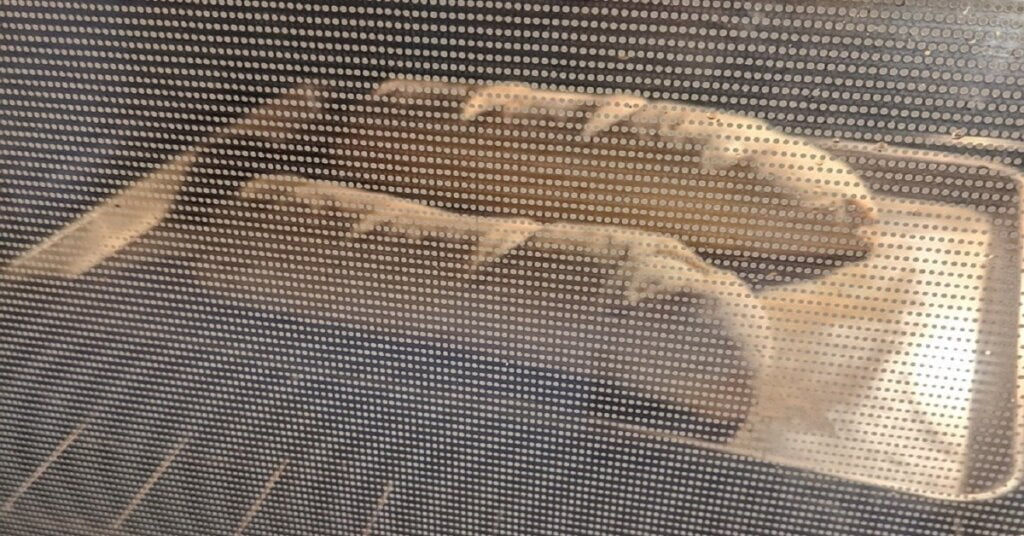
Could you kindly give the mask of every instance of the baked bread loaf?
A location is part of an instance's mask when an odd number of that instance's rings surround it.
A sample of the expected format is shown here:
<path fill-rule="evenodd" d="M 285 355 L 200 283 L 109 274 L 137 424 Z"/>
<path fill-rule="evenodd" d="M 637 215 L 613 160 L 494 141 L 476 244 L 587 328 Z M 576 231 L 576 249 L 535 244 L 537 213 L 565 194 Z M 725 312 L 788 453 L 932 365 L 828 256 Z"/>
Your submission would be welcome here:
<path fill-rule="evenodd" d="M 268 175 L 247 182 L 233 206 L 220 210 L 221 224 L 194 246 L 219 253 L 196 270 L 211 284 L 234 295 L 354 326 L 363 332 L 416 333 L 472 348 L 475 353 L 532 365 L 538 364 L 609 380 L 653 399 L 684 407 L 720 421 L 743 421 L 753 400 L 753 379 L 773 351 L 758 299 L 734 273 L 711 266 L 689 248 L 670 236 L 617 226 L 543 222 L 521 217 L 500 218 L 456 213 L 398 197 L 292 175 Z"/>
<path fill-rule="evenodd" d="M 516 84 L 476 85 L 396 80 L 382 82 L 373 94 L 338 114 L 335 166 L 341 181 L 462 211 L 532 218 L 541 222 L 562 221 L 619 225 L 673 236 L 708 258 L 800 259 L 809 262 L 862 259 L 871 251 L 871 242 L 861 228 L 873 222 L 874 209 L 869 192 L 855 172 L 821 148 L 774 129 L 761 120 L 692 105 L 655 101 L 628 95 L 600 95 L 539 90 Z"/>

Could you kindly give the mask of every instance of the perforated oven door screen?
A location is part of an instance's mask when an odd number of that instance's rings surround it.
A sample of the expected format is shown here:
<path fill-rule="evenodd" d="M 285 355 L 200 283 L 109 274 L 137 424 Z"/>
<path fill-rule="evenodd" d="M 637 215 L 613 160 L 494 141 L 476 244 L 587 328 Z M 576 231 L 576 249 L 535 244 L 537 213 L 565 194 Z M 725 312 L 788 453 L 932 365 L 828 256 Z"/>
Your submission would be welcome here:
<path fill-rule="evenodd" d="M 1015 1 L 755 2 L 700 0 L 502 2 L 448 0 L 311 3 L 221 0 L 202 2 L 3 2 L 0 28 L 0 534 L 512 534 L 1024 534 L 1019 403 L 1024 4 Z"/>

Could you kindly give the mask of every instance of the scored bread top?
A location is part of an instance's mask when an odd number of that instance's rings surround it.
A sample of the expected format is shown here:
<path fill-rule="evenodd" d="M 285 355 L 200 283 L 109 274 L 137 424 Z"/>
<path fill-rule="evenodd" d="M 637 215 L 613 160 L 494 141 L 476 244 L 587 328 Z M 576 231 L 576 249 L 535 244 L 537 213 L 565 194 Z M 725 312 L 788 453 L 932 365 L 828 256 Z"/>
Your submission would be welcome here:
<path fill-rule="evenodd" d="M 517 84 L 480 85 L 424 81 L 393 80 L 382 82 L 374 93 L 339 113 L 334 161 L 342 179 L 376 190 L 429 202 L 446 201 L 452 209 L 496 215 L 524 216 L 543 222 L 566 221 L 618 225 L 672 235 L 708 259 L 754 257 L 772 259 L 799 257 L 812 264 L 826 259 L 855 260 L 868 256 L 873 245 L 864 228 L 873 224 L 876 210 L 869 190 L 849 166 L 820 147 L 775 129 L 761 120 L 693 105 L 650 100 L 630 95 L 602 95 L 540 90 Z"/>
<path fill-rule="evenodd" d="M 222 255 L 200 271 L 215 285 L 262 301 L 288 303 L 289 308 L 368 328 L 388 326 L 403 332 L 418 332 L 445 339 L 477 338 L 477 344 L 514 348 L 536 345 L 536 352 L 525 350 L 516 358 L 607 377 L 641 392 L 722 420 L 742 421 L 754 399 L 752 379 L 771 356 L 771 340 L 760 304 L 747 285 L 732 272 L 713 267 L 674 237 L 625 227 L 564 223 L 544 223 L 521 217 L 504 218 L 455 213 L 407 199 L 288 174 L 254 177 L 240 191 L 237 208 L 223 210 L 225 234 L 212 233 L 207 239 Z"/>

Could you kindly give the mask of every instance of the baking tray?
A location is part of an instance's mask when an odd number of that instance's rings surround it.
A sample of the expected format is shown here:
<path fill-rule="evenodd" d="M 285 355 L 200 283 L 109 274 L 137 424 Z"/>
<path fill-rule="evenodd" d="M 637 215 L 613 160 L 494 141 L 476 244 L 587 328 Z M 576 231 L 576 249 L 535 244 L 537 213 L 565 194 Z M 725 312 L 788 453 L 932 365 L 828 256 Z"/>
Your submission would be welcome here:
<path fill-rule="evenodd" d="M 977 159 L 927 151 L 828 139 L 816 141 L 858 169 L 877 197 L 883 218 L 877 229 L 880 252 L 874 260 L 902 263 L 903 269 L 921 276 L 913 284 L 925 285 L 943 277 L 972 282 L 949 296 L 958 301 L 950 315 L 950 303 L 933 298 L 912 313 L 914 321 L 901 316 L 896 323 L 909 329 L 900 344 L 916 349 L 908 360 L 877 353 L 862 364 L 886 371 L 861 390 L 863 397 L 847 397 L 833 413 L 839 424 L 832 432 L 808 434 L 797 428 L 758 429 L 756 415 L 750 425 L 726 442 L 702 440 L 661 429 L 610 421 L 614 433 L 635 434 L 714 449 L 928 497 L 964 501 L 992 499 L 1016 487 L 1022 473 L 1018 341 L 1020 321 L 1020 174 L 1013 169 Z M 119 254 L 128 245 L 135 256 L 146 249 L 147 234 L 159 225 L 170 211 L 196 154 L 188 149 L 20 256 L 10 266 L 16 271 L 28 267 L 55 247 L 80 251 L 56 271 L 74 278 Z M 826 285 L 867 269 L 855 262 L 821 278 L 767 289 L 763 293 L 783 293 L 800 285 Z M 900 390 L 906 405 L 872 395 L 911 383 L 922 389 Z M 260 117 L 258 111 L 226 129 L 240 132 L 253 127 L 251 119 Z M 906 415 L 913 415 L 924 428 L 907 425 Z M 888 426 L 886 435 L 879 441 L 879 422 Z M 905 252 L 915 248 L 922 254 L 906 257 Z M 896 457 L 879 461 L 879 455 L 896 453 Z M 316 102 L 301 105 L 316 113 Z M 873 271 L 892 269 L 892 265 L 879 265 Z M 920 319 L 937 318 L 942 322 L 923 323 Z M 941 413 L 921 409 L 940 406 Z M 295 95 L 282 97 L 287 102 L 295 101 Z"/>

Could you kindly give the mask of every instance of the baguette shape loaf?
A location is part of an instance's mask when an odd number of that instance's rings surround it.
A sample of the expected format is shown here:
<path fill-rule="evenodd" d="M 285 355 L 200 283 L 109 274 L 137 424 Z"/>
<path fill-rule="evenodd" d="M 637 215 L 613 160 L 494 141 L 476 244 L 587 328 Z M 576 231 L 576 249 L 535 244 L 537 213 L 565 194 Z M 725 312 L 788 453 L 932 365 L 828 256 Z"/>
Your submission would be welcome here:
<path fill-rule="evenodd" d="M 755 377 L 772 355 L 771 339 L 759 301 L 734 273 L 713 267 L 672 236 L 616 226 L 542 222 L 520 217 L 499 218 L 451 212 L 399 197 L 291 175 L 267 175 L 246 182 L 233 209 L 224 212 L 222 229 L 204 239 L 221 254 L 201 271 L 211 283 L 234 294 L 371 331 L 415 333 L 461 344 L 508 359 L 558 368 L 610 380 L 639 393 L 722 421 L 743 422 L 754 398 Z"/>
<path fill-rule="evenodd" d="M 603 95 L 541 90 L 517 84 L 480 85 L 422 81 L 393 80 L 384 82 L 358 106 L 342 115 L 334 158 L 341 177 L 365 187 L 434 203 L 441 199 L 454 210 L 525 217 L 541 222 L 565 221 L 619 225 L 670 235 L 707 257 L 799 258 L 808 263 L 865 258 L 873 248 L 865 228 L 875 221 L 874 204 L 860 177 L 845 163 L 799 137 L 784 134 L 761 120 L 688 104 L 649 100 L 631 95 Z"/>

